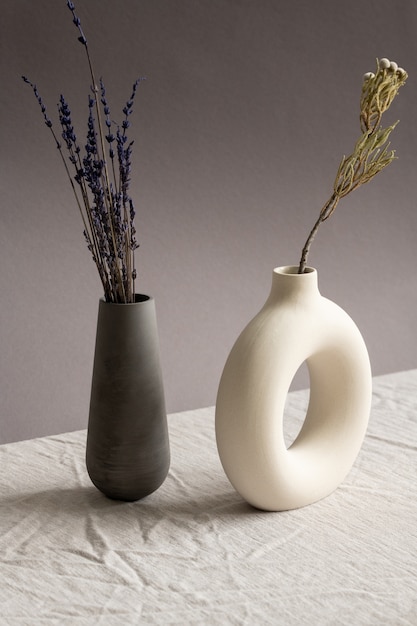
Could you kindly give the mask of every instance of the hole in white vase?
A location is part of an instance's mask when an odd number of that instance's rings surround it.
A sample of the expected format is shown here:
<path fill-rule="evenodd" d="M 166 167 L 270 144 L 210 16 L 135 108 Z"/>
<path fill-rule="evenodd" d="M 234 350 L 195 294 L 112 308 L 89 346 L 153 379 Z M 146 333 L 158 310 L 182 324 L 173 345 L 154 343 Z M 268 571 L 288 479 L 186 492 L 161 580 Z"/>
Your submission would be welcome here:
<path fill-rule="evenodd" d="M 310 384 L 307 362 L 304 362 L 297 371 L 290 386 L 290 393 L 287 397 L 285 405 L 283 421 L 283 431 L 284 441 L 288 449 L 296 439 L 304 423 L 308 407 L 310 392 L 309 388 Z"/>

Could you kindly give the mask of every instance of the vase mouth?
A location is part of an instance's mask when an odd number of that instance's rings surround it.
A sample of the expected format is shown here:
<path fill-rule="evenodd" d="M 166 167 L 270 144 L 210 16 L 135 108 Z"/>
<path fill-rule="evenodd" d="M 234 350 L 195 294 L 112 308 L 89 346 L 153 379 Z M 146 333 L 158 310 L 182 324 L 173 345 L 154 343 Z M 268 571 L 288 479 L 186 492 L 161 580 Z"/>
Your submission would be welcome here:
<path fill-rule="evenodd" d="M 318 272 L 314 267 L 307 266 L 302 274 L 298 273 L 299 265 L 289 265 L 287 266 L 283 266 L 277 267 L 273 270 L 274 274 L 285 275 L 292 275 L 299 276 L 300 278 L 308 274 L 314 274 Z"/>
<path fill-rule="evenodd" d="M 135 294 L 135 298 L 134 302 L 122 303 L 106 301 L 105 297 L 100 298 L 100 301 L 108 305 L 119 306 L 131 306 L 139 303 L 143 303 L 148 301 L 153 300 L 153 297 L 145 294 Z"/>

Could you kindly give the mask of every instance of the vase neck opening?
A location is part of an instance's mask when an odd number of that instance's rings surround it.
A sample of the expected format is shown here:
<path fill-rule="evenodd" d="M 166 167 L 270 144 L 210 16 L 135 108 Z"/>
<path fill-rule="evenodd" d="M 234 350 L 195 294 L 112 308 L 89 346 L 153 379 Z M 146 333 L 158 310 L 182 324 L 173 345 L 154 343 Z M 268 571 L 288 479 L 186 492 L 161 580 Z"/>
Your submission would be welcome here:
<path fill-rule="evenodd" d="M 273 269 L 272 284 L 270 297 L 276 298 L 298 296 L 308 297 L 308 295 L 312 295 L 319 294 L 318 285 L 318 277 L 316 269 L 308 266 L 303 274 L 298 274 L 298 266 L 283 266 Z"/>
<path fill-rule="evenodd" d="M 287 276 L 291 276 L 296 275 L 301 277 L 307 274 L 318 274 L 315 268 L 307 266 L 302 274 L 299 274 L 299 266 L 291 265 L 289 266 L 283 266 L 274 268 L 274 273 L 281 275 Z"/>
<path fill-rule="evenodd" d="M 115 302 L 107 301 L 104 297 L 100 298 L 100 302 L 106 305 L 118 307 L 119 306 L 130 306 L 135 304 L 149 302 L 147 301 L 153 300 L 152 296 L 151 296 L 144 294 L 135 294 L 134 296 L 134 300 L 131 302 L 122 303 L 124 302 Z"/>
<path fill-rule="evenodd" d="M 135 298 L 134 301 L 135 303 L 148 301 L 150 298 L 150 296 L 143 294 L 135 294 Z"/>

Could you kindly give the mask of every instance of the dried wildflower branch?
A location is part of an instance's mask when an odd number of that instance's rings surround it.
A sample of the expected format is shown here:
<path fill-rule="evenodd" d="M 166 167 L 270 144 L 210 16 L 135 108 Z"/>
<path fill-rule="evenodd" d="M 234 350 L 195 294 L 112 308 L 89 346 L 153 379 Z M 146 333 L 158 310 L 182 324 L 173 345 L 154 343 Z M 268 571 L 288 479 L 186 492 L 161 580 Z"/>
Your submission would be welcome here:
<path fill-rule="evenodd" d="M 320 224 L 331 216 L 341 199 L 362 185 L 368 182 L 395 159 L 395 151 L 389 149 L 389 137 L 398 122 L 384 129 L 380 127 L 382 115 L 388 109 L 398 92 L 399 88 L 405 84 L 407 77 L 407 73 L 395 63 L 384 58 L 377 62 L 377 70 L 375 74 L 371 72 L 364 75 L 360 105 L 360 125 L 362 134 L 357 142 L 351 155 L 342 159 L 334 182 L 333 193 L 321 210 L 319 216 L 310 233 L 304 246 L 299 264 L 298 273 L 304 273 L 310 248 Z"/>
<path fill-rule="evenodd" d="M 130 126 L 129 118 L 132 113 L 135 96 L 142 77 L 134 82 L 130 98 L 123 109 L 124 119 L 114 132 L 103 80 L 97 85 L 87 41 L 73 3 L 67 0 L 67 5 L 79 34 L 78 39 L 85 50 L 92 83 L 88 103 L 87 137 L 83 153 L 77 139 L 72 122 L 70 109 L 63 95 L 59 98 L 58 111 L 61 133 L 68 155 L 68 159 L 75 173 L 72 177 L 60 142 L 36 86 L 26 77 L 21 78 L 31 86 L 40 106 L 46 125 L 52 134 L 71 184 L 83 222 L 85 241 L 95 263 L 103 286 L 106 301 L 118 303 L 135 302 L 135 282 L 137 275 L 134 253 L 138 246 L 134 222 L 135 208 L 129 192 L 133 141 L 128 142 L 127 131 Z"/>

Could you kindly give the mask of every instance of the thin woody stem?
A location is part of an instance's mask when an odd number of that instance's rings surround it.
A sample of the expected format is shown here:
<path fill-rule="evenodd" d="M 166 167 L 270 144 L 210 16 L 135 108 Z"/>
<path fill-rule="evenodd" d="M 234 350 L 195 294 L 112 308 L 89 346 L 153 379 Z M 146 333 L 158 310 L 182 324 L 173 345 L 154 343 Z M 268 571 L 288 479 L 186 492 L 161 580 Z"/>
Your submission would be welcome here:
<path fill-rule="evenodd" d="M 298 274 L 304 273 L 306 267 L 308 255 L 316 234 L 322 222 L 323 222 L 332 214 L 336 207 L 340 199 L 338 195 L 334 192 L 322 209 L 320 213 L 319 217 L 315 223 L 309 235 L 303 248 L 301 258 L 299 263 Z"/>

